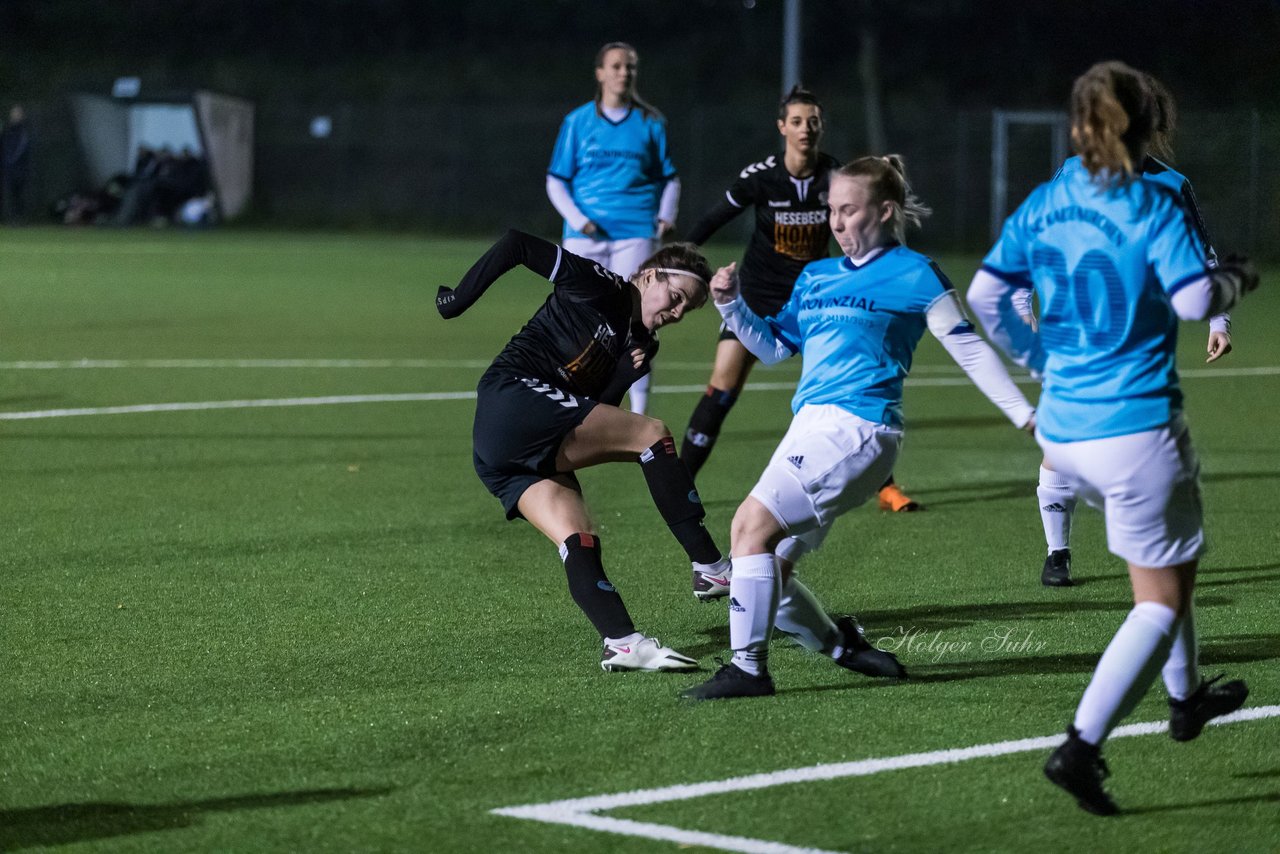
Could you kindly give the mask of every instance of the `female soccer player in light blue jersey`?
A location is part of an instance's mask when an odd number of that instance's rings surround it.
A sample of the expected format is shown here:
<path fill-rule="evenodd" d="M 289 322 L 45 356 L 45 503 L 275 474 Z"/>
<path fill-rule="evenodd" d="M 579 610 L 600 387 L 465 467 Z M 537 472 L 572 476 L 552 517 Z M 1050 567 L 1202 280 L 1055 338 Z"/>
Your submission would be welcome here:
<path fill-rule="evenodd" d="M 604 44 L 595 59 L 596 98 L 569 113 L 562 123 L 548 169 L 546 188 L 551 202 L 564 219 L 563 246 L 568 251 L 591 260 L 627 280 L 658 247 L 660 239 L 674 227 L 681 186 L 668 150 L 665 118 L 636 94 L 637 52 L 625 42 Z M 642 414 L 646 411 L 650 378 L 647 373 L 630 390 L 631 409 Z"/>
<path fill-rule="evenodd" d="M 792 404 L 794 420 L 755 487 L 737 510 L 732 525 L 733 575 L 730 584 L 730 639 L 734 657 L 707 682 L 684 691 L 684 697 L 702 700 L 774 694 L 766 663 L 768 642 L 775 626 L 810 649 L 828 654 L 841 666 L 866 675 L 900 677 L 906 673 L 893 655 L 870 645 L 851 618 L 834 623 L 790 570 L 797 558 L 821 544 L 836 517 L 874 497 L 894 465 L 902 439 L 902 390 L 917 343 L 928 328 L 972 379 L 1017 427 L 1031 428 L 1035 411 L 1010 379 L 998 355 L 973 331 L 954 289 L 932 260 L 901 245 L 907 227 L 929 212 L 909 193 L 900 157 L 862 157 L 832 173 L 828 198 L 830 228 L 844 255 L 809 263 L 798 278 L 787 304 L 767 319 L 755 315 L 741 299 L 733 265 L 718 271 L 710 286 L 726 325 L 755 356 L 768 365 L 800 352 L 804 364 Z"/>
<path fill-rule="evenodd" d="M 1072 586 L 1070 539 L 1072 520 L 1078 501 L 1067 479 L 1046 463 L 1040 467 L 1037 491 L 1037 501 L 1045 537 L 1047 554 L 1041 572 L 1042 585 L 1054 587 Z M 1172 137 L 1176 127 L 1176 105 L 1171 94 L 1155 77 L 1147 76 L 1156 97 L 1157 109 L 1149 154 L 1141 162 L 1141 177 L 1166 186 L 1175 193 L 1188 214 L 1209 264 L 1216 264 L 1217 258 L 1189 180 L 1159 158 L 1172 159 Z M 1030 369 L 1038 376 L 1042 374 L 1045 354 L 1036 332 L 1039 323 L 1033 314 L 1031 289 L 1014 290 L 999 313 L 995 304 L 980 312 L 971 304 L 978 316 L 1001 317 L 1002 322 L 984 327 L 988 337 L 1009 351 L 1015 362 Z M 1209 319 L 1209 334 L 1206 349 L 1208 362 L 1213 362 L 1232 351 L 1230 316 L 1224 312 Z M 1078 168 L 1080 155 L 1069 158 L 1054 179 Z"/>
<path fill-rule="evenodd" d="M 1101 783 L 1108 772 L 1100 756 L 1100 744 L 1162 673 L 1170 697 L 1172 738 L 1194 739 L 1209 719 L 1238 709 L 1248 695 L 1244 682 L 1200 681 L 1192 604 L 1196 567 L 1204 546 L 1198 463 L 1182 413 L 1182 400 L 1174 360 L 1178 319 L 1201 320 L 1227 310 L 1258 282 L 1250 263 L 1229 258 L 1212 267 L 1187 211 L 1170 188 L 1139 175 L 1158 120 L 1158 99 L 1148 76 L 1116 61 L 1098 64 L 1076 80 L 1071 98 L 1072 140 L 1081 158 L 1067 162 L 1058 178 L 1037 188 L 1009 219 L 969 290 L 978 313 L 1014 289 L 1034 288 L 1042 308 L 1039 335 L 1046 357 L 1036 436 L 1050 464 L 1079 496 L 1105 513 L 1109 549 L 1127 562 L 1135 605 L 1101 657 L 1063 744 L 1052 753 L 1044 769 L 1050 780 L 1073 795 L 1083 809 L 1105 816 L 1118 810 Z"/>

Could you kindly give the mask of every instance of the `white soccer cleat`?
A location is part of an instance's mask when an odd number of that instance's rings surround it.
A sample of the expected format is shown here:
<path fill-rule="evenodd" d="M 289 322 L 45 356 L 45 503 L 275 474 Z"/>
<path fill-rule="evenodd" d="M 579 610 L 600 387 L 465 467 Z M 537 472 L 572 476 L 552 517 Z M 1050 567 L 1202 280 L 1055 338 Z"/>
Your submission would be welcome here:
<path fill-rule="evenodd" d="M 729 594 L 732 571 L 731 559 L 727 556 L 712 564 L 700 564 L 696 562 L 692 564 L 693 595 L 701 602 L 710 602 L 723 598 Z"/>
<path fill-rule="evenodd" d="M 601 663 L 602 669 L 609 672 L 624 671 L 644 671 L 683 672 L 697 670 L 699 666 L 697 661 L 661 644 L 656 638 L 645 637 L 636 642 L 612 644 L 605 642 Z"/>

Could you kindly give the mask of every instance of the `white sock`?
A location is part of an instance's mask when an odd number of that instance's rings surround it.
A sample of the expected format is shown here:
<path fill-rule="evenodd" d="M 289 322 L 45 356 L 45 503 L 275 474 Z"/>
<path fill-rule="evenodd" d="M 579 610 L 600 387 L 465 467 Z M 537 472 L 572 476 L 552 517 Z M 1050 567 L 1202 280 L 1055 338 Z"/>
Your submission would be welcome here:
<path fill-rule="evenodd" d="M 1179 619 L 1172 632 L 1173 639 L 1168 658 L 1162 670 L 1163 679 L 1170 698 L 1176 700 L 1185 700 L 1199 687 L 1200 679 L 1198 665 L 1198 645 L 1193 606 L 1189 604 L 1186 613 Z"/>
<path fill-rule="evenodd" d="M 1072 516 L 1076 507 L 1077 499 L 1067 480 L 1059 473 L 1041 466 L 1039 470 L 1039 484 L 1037 490 L 1038 503 L 1047 546 L 1050 553 L 1069 547 Z"/>
<path fill-rule="evenodd" d="M 780 595 L 780 579 L 773 553 L 733 557 L 733 574 L 730 585 L 729 612 L 730 644 L 734 652 L 732 663 L 753 676 L 767 671 L 767 649 L 774 623 Z"/>
<path fill-rule="evenodd" d="M 630 387 L 628 392 L 631 411 L 641 415 L 646 414 L 652 374 L 650 373 L 641 377 Z"/>
<path fill-rule="evenodd" d="M 615 639 L 613 638 L 603 638 L 604 643 L 613 646 L 619 646 L 628 645 L 633 643 L 637 643 L 645 638 L 644 634 L 638 631 L 624 637 Z"/>
<path fill-rule="evenodd" d="M 1177 615 L 1171 608 L 1159 603 L 1146 601 L 1136 604 L 1102 655 L 1076 712 L 1074 725 L 1085 742 L 1099 745 L 1119 721 L 1132 711 L 1154 680 L 1168 656 L 1170 637 Z"/>
<path fill-rule="evenodd" d="M 794 573 L 782 587 L 778 606 L 775 628 L 789 635 L 798 643 L 810 651 L 820 651 L 831 648 L 837 639 L 837 628 L 814 595 L 803 585 Z"/>

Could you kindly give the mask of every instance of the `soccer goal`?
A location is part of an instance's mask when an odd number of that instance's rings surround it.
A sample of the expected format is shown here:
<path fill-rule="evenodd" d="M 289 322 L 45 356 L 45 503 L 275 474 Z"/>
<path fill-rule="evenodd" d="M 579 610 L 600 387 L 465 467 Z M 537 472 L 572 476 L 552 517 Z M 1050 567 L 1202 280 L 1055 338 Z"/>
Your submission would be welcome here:
<path fill-rule="evenodd" d="M 992 116 L 992 173 L 990 230 L 992 239 L 998 238 L 1005 219 L 1011 211 L 1009 202 L 1011 185 L 1024 193 L 1053 175 L 1068 156 L 1068 116 L 1062 111 L 1018 111 L 994 110 Z M 1041 172 L 1040 167 L 1043 155 L 1047 155 L 1047 171 Z"/>

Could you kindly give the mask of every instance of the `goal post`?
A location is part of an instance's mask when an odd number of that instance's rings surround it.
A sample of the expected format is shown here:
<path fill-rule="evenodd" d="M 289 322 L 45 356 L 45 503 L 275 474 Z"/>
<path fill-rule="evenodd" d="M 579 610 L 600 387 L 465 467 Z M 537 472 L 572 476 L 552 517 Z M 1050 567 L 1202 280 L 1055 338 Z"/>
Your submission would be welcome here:
<path fill-rule="evenodd" d="M 1037 126 L 1047 128 L 1049 132 L 1049 171 L 1046 178 L 1054 173 L 1067 157 L 1069 120 L 1066 113 L 1058 111 L 1024 111 L 994 110 L 992 114 L 992 173 L 990 230 L 992 240 L 997 239 L 1009 210 L 1010 158 L 1009 139 L 1011 126 Z"/>

